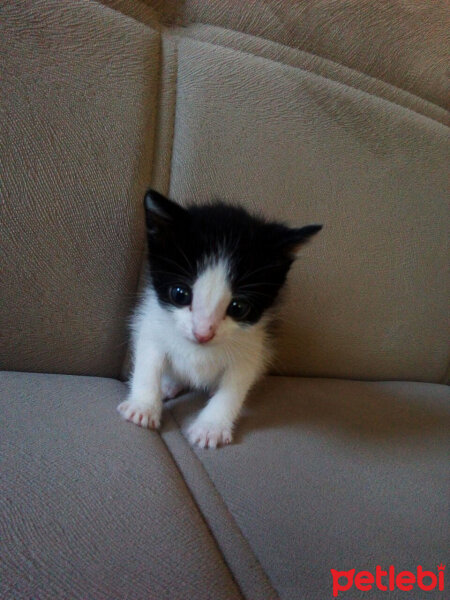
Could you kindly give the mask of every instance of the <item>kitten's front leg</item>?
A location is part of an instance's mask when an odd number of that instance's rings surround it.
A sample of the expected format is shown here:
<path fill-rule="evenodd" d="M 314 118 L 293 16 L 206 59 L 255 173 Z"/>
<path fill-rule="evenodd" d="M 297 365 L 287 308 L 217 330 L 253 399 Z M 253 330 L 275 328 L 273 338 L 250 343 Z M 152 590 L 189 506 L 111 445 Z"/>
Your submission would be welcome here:
<path fill-rule="evenodd" d="M 130 383 L 130 393 L 127 400 L 119 405 L 117 409 L 124 418 L 139 426 L 154 429 L 159 428 L 162 409 L 161 377 L 163 371 L 165 358 L 163 353 L 153 344 L 148 342 L 142 332 L 138 337 L 135 352 L 135 362 L 132 377 Z"/>
<path fill-rule="evenodd" d="M 217 391 L 211 398 L 206 406 L 188 428 L 187 433 L 190 442 L 202 448 L 213 448 L 231 443 L 233 426 L 239 414 L 248 392 L 260 373 L 260 369 L 246 367 L 233 367 L 226 371 Z"/>

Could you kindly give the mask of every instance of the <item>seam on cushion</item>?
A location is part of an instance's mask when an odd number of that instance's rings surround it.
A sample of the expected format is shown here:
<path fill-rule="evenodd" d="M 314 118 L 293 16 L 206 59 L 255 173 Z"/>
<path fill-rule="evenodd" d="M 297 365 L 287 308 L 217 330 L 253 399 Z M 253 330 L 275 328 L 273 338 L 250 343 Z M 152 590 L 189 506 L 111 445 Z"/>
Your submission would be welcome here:
<path fill-rule="evenodd" d="M 191 488 L 185 478 L 184 474 L 175 458 L 162 433 L 163 432 L 157 431 L 158 435 L 165 447 L 172 460 L 174 467 L 180 476 L 193 503 L 197 509 L 201 519 L 215 544 L 218 552 L 222 558 L 225 565 L 233 581 L 244 599 L 245 597 L 239 584 L 235 577 L 233 572 L 228 563 L 218 543 L 218 541 L 211 528 L 193 493 Z"/>
<path fill-rule="evenodd" d="M 267 600 L 279 600 L 279 596 L 247 539 L 242 532 L 220 493 L 209 476 L 203 464 L 193 451 L 182 433 L 179 425 L 172 411 L 166 408 L 166 413 L 173 428 L 160 434 L 190 493 L 207 527 L 215 541 L 219 550 L 239 589 L 245 598 L 263 597 Z M 209 490 L 213 494 L 208 494 L 206 501 L 214 512 L 218 508 L 227 518 L 228 522 L 226 528 L 227 533 L 233 538 L 233 552 L 227 551 L 223 533 L 218 533 L 219 525 L 214 525 L 205 513 L 205 508 L 199 499 L 202 495 L 202 490 L 196 490 L 193 482 L 188 480 L 181 464 L 183 459 L 195 464 L 200 471 Z M 253 575 L 253 582 L 245 584 L 236 572 L 232 557 L 236 557 L 235 563 L 243 564 L 239 557 L 243 555 L 249 561 L 254 563 L 253 569 L 249 564 L 243 578 L 250 573 Z M 175 445 L 170 442 L 170 433 L 175 433 L 176 437 Z M 235 544 L 238 539 L 242 544 L 237 554 Z M 177 453 L 176 444 L 181 443 L 182 449 Z M 259 586 L 259 591 L 254 587 Z M 255 596 L 257 590 L 259 594 Z"/>
<path fill-rule="evenodd" d="M 216 25 L 202 21 L 192 21 L 184 29 L 188 32 L 188 27 L 198 25 L 224 31 L 229 31 L 236 34 L 250 38 L 263 40 L 269 43 L 286 49 L 291 51 L 300 52 L 311 57 L 316 58 L 333 65 L 336 65 L 347 70 L 380 82 L 395 89 L 401 90 L 403 92 L 430 104 L 443 111 L 448 112 L 446 108 L 428 99 L 407 90 L 399 87 L 384 79 L 379 78 L 360 70 L 322 55 L 313 53 L 298 47 L 290 46 L 274 40 L 265 36 L 257 36 L 245 32 Z M 211 44 L 229 48 L 233 47 L 217 43 L 211 41 Z M 251 52 L 241 51 L 255 56 L 260 56 Z M 191 36 L 185 34 L 187 38 Z M 273 62 L 281 62 L 275 60 Z M 162 27 L 168 27 L 164 25 Z"/>
<path fill-rule="evenodd" d="M 167 193 L 170 194 L 171 185 L 173 168 L 173 156 L 175 136 L 176 124 L 178 101 L 178 91 L 179 69 L 179 64 L 178 55 L 179 51 L 178 44 L 178 39 L 172 38 L 176 43 L 174 49 L 175 55 L 174 59 L 176 63 L 175 68 L 174 94 L 172 114 L 172 127 L 170 145 L 169 170 L 169 179 L 167 183 Z"/>
<path fill-rule="evenodd" d="M 175 124 L 177 77 L 178 39 L 170 38 L 174 44 L 174 55 L 172 59 L 175 61 L 174 69 L 175 77 L 174 86 L 175 90 L 171 120 L 170 143 L 169 141 L 170 152 L 162 167 L 157 162 L 156 158 L 161 148 L 160 144 L 162 127 L 159 119 L 161 114 L 161 106 L 163 102 L 164 94 L 163 87 L 165 83 L 164 72 L 167 67 L 166 63 L 167 57 L 164 48 L 164 41 L 167 40 L 167 36 L 163 36 L 162 32 L 154 29 L 150 26 L 146 27 L 157 34 L 159 38 L 159 52 L 158 81 L 155 96 L 155 108 L 153 121 L 152 125 L 153 129 L 153 139 L 152 154 L 149 161 L 149 179 L 153 187 L 155 178 L 160 178 L 164 180 L 163 184 L 156 186 L 165 188 L 170 186 L 171 170 Z M 134 295 L 137 304 L 139 300 L 146 275 L 146 267 L 147 245 L 145 235 L 144 238 L 139 259 L 140 269 L 134 287 Z M 131 352 L 129 332 L 129 327 L 127 327 L 126 351 L 121 365 L 120 374 L 120 378 L 125 381 L 128 378 L 131 364 Z M 140 24 L 141 22 L 120 12 L 116 11 L 121 17 L 130 18 Z M 167 169 L 168 177 L 167 179 L 164 170 L 165 165 Z M 161 193 L 166 193 L 168 189 L 161 189 Z M 116 10 L 107 6 L 107 10 Z"/>
<path fill-rule="evenodd" d="M 337 83 L 350 89 L 356 90 L 369 96 L 387 102 L 444 126 L 448 128 L 448 124 L 436 118 L 376 93 L 369 92 L 360 87 L 345 82 L 337 78 L 336 79 L 320 73 L 316 70 L 294 65 L 247 50 L 243 50 L 232 46 L 223 44 L 213 41 L 206 41 L 195 36 L 195 34 L 189 36 L 187 28 L 179 32 L 180 37 L 189 40 L 193 40 L 201 44 L 227 49 L 244 55 L 251 56 L 290 68 L 311 74 L 330 82 Z M 375 77 L 319 55 L 309 53 L 303 50 L 284 45 L 265 38 L 260 38 L 232 30 L 215 27 L 218 29 L 235 33 L 255 39 L 263 39 L 269 43 L 285 49 L 292 52 L 302 53 L 312 58 L 318 59 L 340 68 L 361 76 L 391 88 L 420 101 L 428 104 L 437 110 L 442 112 L 447 115 L 450 123 L 449 112 L 443 107 L 433 102 L 379 78 Z M 204 26 L 213 27 L 208 24 L 200 23 L 193 23 L 192 25 L 199 24 Z"/>
<path fill-rule="evenodd" d="M 168 189 L 167 190 L 168 195 L 172 194 L 171 193 L 171 186 L 173 171 L 173 155 L 175 140 L 175 136 L 177 117 L 178 97 L 179 85 L 178 87 L 179 75 L 179 40 L 178 36 L 173 36 L 175 43 L 175 59 L 176 63 L 175 68 L 175 80 L 174 85 L 175 91 L 174 96 L 172 118 L 172 126 L 170 146 L 169 173 L 169 179 L 167 185 Z"/>
<path fill-rule="evenodd" d="M 160 105 L 162 72 L 163 66 L 162 61 L 163 57 L 162 48 L 162 36 L 160 32 L 148 26 L 149 30 L 158 36 L 159 42 L 158 60 L 157 79 L 158 79 L 154 95 L 153 101 L 155 109 L 150 118 L 146 119 L 144 126 L 146 130 L 145 135 L 151 138 L 151 150 L 149 153 L 147 148 L 148 141 L 144 141 L 142 145 L 142 152 L 138 163 L 144 164 L 148 159 L 149 165 L 149 177 L 152 172 L 155 159 L 156 150 L 158 114 L 159 103 Z M 132 290 L 134 301 L 133 312 L 137 302 L 139 299 L 142 283 L 145 276 L 145 260 L 147 249 L 145 233 L 143 241 L 139 254 L 139 267 Z M 126 338 L 124 342 L 125 350 L 120 366 L 118 377 L 122 382 L 127 380 L 131 359 L 130 329 L 129 320 L 131 312 L 126 321 Z"/>
<path fill-rule="evenodd" d="M 153 187 L 155 179 L 161 179 L 165 181 L 157 185 L 162 193 L 167 193 L 170 186 L 174 137 L 177 93 L 178 61 L 178 39 L 170 38 L 170 40 L 160 32 L 156 32 L 159 37 L 159 56 L 158 83 L 156 91 L 155 110 L 153 124 L 153 144 L 149 167 L 149 178 Z M 162 167 L 157 162 L 156 156 L 161 149 L 161 134 L 160 109 L 163 102 L 163 87 L 166 82 L 164 77 L 166 54 L 164 48 L 164 40 L 173 42 L 174 54 L 172 60 L 176 63 L 174 66 L 175 80 L 173 83 L 175 89 L 174 94 L 171 120 L 170 143 L 169 141 L 170 152 Z M 146 277 L 147 271 L 147 244 L 145 236 L 139 258 L 140 268 L 134 288 L 135 304 L 138 303 Z M 129 327 L 127 327 L 126 351 L 121 365 L 120 374 L 120 379 L 124 381 L 128 378 L 131 364 L 131 353 Z M 166 176 L 164 167 L 166 167 L 168 177 L 166 182 Z M 152 27 L 148 27 L 153 31 Z"/>
<path fill-rule="evenodd" d="M 172 461 L 172 463 L 176 471 L 179 475 L 185 486 L 187 494 L 188 494 L 197 510 L 199 515 L 215 546 L 219 554 L 222 558 L 224 564 L 231 578 L 243 600 L 246 600 L 246 596 L 243 593 L 241 587 L 227 561 L 219 545 L 216 537 L 212 531 L 209 524 L 194 495 L 191 488 L 188 484 L 181 469 L 180 468 L 175 458 L 161 432 L 157 431 L 159 437 Z"/>
<path fill-rule="evenodd" d="M 173 164 L 173 156 L 175 135 L 176 123 L 178 100 L 178 86 L 179 70 L 178 49 L 178 45 L 177 43 L 175 53 L 176 51 L 175 61 L 176 59 L 175 78 L 175 91 L 173 107 L 172 126 L 172 130 L 170 150 L 170 162 L 168 188 L 168 192 L 170 192 L 171 187 Z"/>

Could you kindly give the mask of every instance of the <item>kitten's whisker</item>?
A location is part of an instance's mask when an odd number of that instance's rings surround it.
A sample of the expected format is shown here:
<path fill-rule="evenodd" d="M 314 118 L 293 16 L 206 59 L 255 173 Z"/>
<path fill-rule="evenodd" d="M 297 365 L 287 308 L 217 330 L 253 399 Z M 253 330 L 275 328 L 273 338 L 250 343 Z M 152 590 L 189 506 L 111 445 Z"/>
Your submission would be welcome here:
<path fill-rule="evenodd" d="M 180 245 L 176 245 L 177 250 L 181 253 L 185 260 L 188 266 L 191 270 L 191 272 L 195 272 L 195 271 L 192 264 L 183 250 Z"/>
<path fill-rule="evenodd" d="M 174 265 L 187 275 L 190 278 L 192 278 L 192 273 L 191 273 L 186 269 L 182 267 L 178 261 L 173 260 L 166 256 L 156 255 L 156 256 L 160 261 L 164 263 L 164 262 L 169 263 Z"/>

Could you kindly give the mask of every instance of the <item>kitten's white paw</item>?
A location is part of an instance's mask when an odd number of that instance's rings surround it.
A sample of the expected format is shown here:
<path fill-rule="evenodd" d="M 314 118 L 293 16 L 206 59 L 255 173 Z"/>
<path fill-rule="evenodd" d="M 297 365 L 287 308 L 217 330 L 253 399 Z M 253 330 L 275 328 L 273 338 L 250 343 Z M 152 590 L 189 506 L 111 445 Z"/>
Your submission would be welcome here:
<path fill-rule="evenodd" d="M 126 420 L 144 428 L 155 429 L 159 428 L 161 417 L 161 408 L 154 405 L 149 406 L 131 400 L 127 400 L 118 405 L 117 410 Z"/>
<path fill-rule="evenodd" d="M 214 448 L 225 445 L 230 444 L 232 440 L 232 430 L 230 426 L 218 423 L 208 422 L 198 419 L 187 428 L 187 435 L 189 440 L 192 445 L 197 445 L 201 448 Z"/>

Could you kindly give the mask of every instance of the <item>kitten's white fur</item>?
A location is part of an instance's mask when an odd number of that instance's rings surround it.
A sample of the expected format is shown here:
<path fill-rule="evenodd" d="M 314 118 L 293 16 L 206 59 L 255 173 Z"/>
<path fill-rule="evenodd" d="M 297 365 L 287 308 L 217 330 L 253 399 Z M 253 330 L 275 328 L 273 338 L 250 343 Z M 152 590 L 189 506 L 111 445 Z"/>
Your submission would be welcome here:
<path fill-rule="evenodd" d="M 250 326 L 237 323 L 225 313 L 232 296 L 227 277 L 228 266 L 225 260 L 219 260 L 203 267 L 193 287 L 193 300 L 191 306 L 169 310 L 160 305 L 152 288 L 147 289 L 143 300 L 134 317 L 132 329 L 133 333 L 134 366 L 129 397 L 117 407 L 123 417 L 142 427 L 158 428 L 160 424 L 163 398 L 173 396 L 184 387 L 206 390 L 211 394 L 210 400 L 187 430 L 188 438 L 192 444 L 211 448 L 231 442 L 233 426 L 238 416 L 249 389 L 264 370 L 269 358 L 269 352 L 266 333 L 267 317 L 261 319 L 257 324 Z M 205 335 L 209 332 L 214 332 L 214 339 L 204 344 L 197 343 L 195 335 Z"/>

